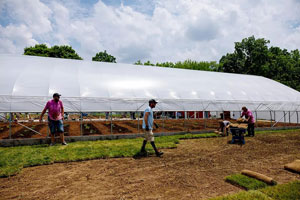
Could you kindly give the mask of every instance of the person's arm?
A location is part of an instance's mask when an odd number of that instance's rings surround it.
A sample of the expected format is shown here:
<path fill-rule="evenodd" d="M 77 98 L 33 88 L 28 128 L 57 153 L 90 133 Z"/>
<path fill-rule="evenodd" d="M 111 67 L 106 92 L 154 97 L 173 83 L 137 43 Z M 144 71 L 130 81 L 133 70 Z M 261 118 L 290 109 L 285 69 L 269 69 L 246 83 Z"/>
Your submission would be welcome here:
<path fill-rule="evenodd" d="M 61 112 L 62 118 L 64 121 L 64 108 L 62 102 L 61 103 Z"/>
<path fill-rule="evenodd" d="M 40 122 L 42 122 L 42 119 L 48 108 L 49 103 L 47 101 L 47 103 L 40 116 L 39 121 Z"/>
<path fill-rule="evenodd" d="M 151 112 L 146 112 L 144 118 L 145 123 L 146 127 L 146 130 L 149 131 L 148 118 L 148 117 L 150 113 Z"/>
<path fill-rule="evenodd" d="M 44 115 L 46 112 L 47 108 L 45 107 L 42 112 L 39 119 L 39 122 L 42 122 L 42 119 Z"/>

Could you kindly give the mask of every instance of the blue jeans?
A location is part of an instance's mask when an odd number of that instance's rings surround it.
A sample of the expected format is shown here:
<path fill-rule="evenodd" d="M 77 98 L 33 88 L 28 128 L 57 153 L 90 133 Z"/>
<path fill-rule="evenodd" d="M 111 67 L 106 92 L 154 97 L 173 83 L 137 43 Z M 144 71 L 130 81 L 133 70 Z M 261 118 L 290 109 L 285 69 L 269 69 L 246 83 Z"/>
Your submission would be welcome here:
<path fill-rule="evenodd" d="M 62 133 L 64 132 L 63 121 L 61 120 L 51 120 L 48 116 L 48 123 L 51 134 L 54 135 L 56 133 Z"/>

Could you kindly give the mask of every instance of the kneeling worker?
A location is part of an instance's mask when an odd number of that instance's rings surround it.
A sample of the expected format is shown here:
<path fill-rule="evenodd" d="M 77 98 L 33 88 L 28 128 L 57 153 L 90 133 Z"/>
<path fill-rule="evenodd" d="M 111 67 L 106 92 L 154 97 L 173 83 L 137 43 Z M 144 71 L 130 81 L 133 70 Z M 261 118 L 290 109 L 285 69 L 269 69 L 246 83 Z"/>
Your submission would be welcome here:
<path fill-rule="evenodd" d="M 149 140 L 155 152 L 156 156 L 161 157 L 159 156 L 163 155 L 163 152 L 159 152 L 156 147 L 154 141 L 154 136 L 152 131 L 153 127 L 153 121 L 154 121 L 153 117 L 153 113 L 152 109 L 156 107 L 157 102 L 153 99 L 152 98 L 149 102 L 149 107 L 146 108 L 144 112 L 143 123 L 142 127 L 144 132 L 145 138 L 141 149 L 141 153 L 143 154 L 147 154 L 145 147 L 147 143 Z"/>
<path fill-rule="evenodd" d="M 219 120 L 219 126 L 217 130 L 219 132 L 221 130 L 223 136 L 227 135 L 228 136 L 229 129 L 230 123 L 231 122 L 226 120 L 222 121 L 224 120 Z"/>

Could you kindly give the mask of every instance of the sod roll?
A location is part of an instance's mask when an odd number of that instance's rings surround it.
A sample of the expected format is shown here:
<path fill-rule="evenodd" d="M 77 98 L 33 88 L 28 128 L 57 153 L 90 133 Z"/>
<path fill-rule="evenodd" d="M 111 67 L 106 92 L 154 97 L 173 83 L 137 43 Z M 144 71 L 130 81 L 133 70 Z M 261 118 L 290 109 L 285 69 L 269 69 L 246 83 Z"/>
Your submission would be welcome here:
<path fill-rule="evenodd" d="M 298 173 L 300 173 L 300 160 L 296 160 L 291 163 L 285 165 L 284 168 L 287 170 L 292 171 Z"/>
<path fill-rule="evenodd" d="M 253 171 L 247 170 L 242 170 L 241 174 L 242 173 L 244 175 L 257 179 L 266 183 L 270 185 L 275 185 L 277 184 L 275 180 L 272 180 L 274 179 L 267 176 Z"/>

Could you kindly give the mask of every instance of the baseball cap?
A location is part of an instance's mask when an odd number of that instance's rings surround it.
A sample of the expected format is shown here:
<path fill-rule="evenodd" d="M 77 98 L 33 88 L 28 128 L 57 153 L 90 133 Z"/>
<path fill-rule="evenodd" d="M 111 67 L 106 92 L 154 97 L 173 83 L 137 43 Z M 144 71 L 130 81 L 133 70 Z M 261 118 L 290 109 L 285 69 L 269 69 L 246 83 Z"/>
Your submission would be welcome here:
<path fill-rule="evenodd" d="M 62 95 L 58 93 L 54 93 L 53 96 L 54 98 L 55 96 L 59 97 Z"/>
<path fill-rule="evenodd" d="M 158 103 L 155 99 L 151 99 L 150 101 L 149 99 L 149 103 Z"/>

